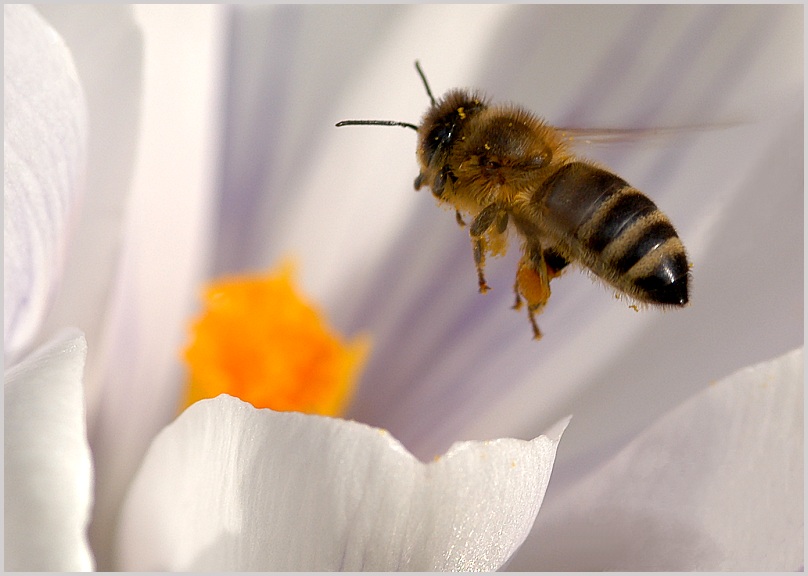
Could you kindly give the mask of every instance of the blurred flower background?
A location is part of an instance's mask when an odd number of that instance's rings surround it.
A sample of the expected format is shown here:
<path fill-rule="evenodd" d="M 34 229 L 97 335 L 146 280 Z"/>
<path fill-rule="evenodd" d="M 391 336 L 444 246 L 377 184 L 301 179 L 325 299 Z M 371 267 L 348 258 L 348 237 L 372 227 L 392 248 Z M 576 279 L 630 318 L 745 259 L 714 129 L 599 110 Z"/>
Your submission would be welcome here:
<path fill-rule="evenodd" d="M 610 464 L 674 410 L 715 381 L 741 368 L 779 356 L 803 345 L 803 9 L 797 6 L 238 6 L 38 7 L 70 47 L 88 103 L 89 136 L 82 222 L 76 225 L 60 293 L 40 333 L 45 339 L 61 326 L 76 325 L 87 334 L 86 400 L 88 433 L 96 471 L 91 545 L 99 568 L 113 566 L 109 542 L 129 483 L 154 436 L 175 417 L 185 375 L 179 358 L 201 285 L 208 277 L 266 269 L 289 255 L 296 257 L 303 288 L 345 334 L 369 331 L 375 346 L 347 418 L 385 428 L 423 461 L 443 452 L 456 440 L 536 437 L 568 414 L 574 415 L 559 448 L 551 484 L 532 534 L 510 564 L 513 569 L 797 569 L 802 563 L 802 523 L 778 517 L 784 508 L 802 510 L 802 462 L 768 460 L 758 472 L 801 489 L 776 496 L 759 531 L 787 535 L 786 551 L 768 563 L 764 536 L 746 557 L 736 552 L 748 539 L 704 532 L 717 524 L 653 516 L 631 523 L 626 507 L 598 517 L 581 493 L 609 501 Z M 469 238 L 427 192 L 414 193 L 415 133 L 392 128 L 333 128 L 338 120 L 360 118 L 418 122 L 429 102 L 412 64 L 418 58 L 436 95 L 456 86 L 479 88 L 494 100 L 520 103 L 558 126 L 594 128 L 686 128 L 672 134 L 582 150 L 649 195 L 672 218 L 694 264 L 691 306 L 679 312 L 635 311 L 583 274 L 571 270 L 553 283 L 554 295 L 539 320 L 546 337 L 534 343 L 524 314 L 510 311 L 516 250 L 487 266 L 490 294 L 478 295 Z M 746 469 L 713 475 L 692 452 L 661 462 L 661 477 L 677 476 L 697 494 L 708 478 L 734 478 L 748 486 L 760 481 Z M 768 420 L 759 428 L 788 447 L 782 454 L 802 457 L 802 388 L 797 412 L 784 433 Z M 657 474 L 625 474 L 621 490 L 657 498 L 643 487 Z M 693 444 L 714 440 L 693 422 Z M 736 432 L 755 428 L 759 414 L 753 411 Z M 661 440 L 647 444 L 649 453 L 669 454 Z M 689 421 L 683 417 L 669 425 L 687 436 Z M 650 538 L 636 551 L 638 533 Z M 724 564 L 735 556 L 749 564 Z"/>

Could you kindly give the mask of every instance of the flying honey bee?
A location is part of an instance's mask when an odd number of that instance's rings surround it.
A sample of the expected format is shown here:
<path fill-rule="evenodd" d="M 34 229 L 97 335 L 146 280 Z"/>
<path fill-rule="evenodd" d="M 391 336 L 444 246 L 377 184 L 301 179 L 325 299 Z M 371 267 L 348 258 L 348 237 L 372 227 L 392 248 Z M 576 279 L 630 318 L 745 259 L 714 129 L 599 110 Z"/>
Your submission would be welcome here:
<path fill-rule="evenodd" d="M 469 228 L 480 293 L 489 290 L 484 273 L 486 254 L 501 255 L 507 248 L 506 232 L 511 225 L 521 238 L 521 256 L 515 278 L 516 309 L 520 309 L 524 298 L 535 340 L 542 337 L 536 319 L 550 297 L 550 283 L 571 263 L 578 263 L 618 291 L 640 303 L 668 307 L 684 307 L 688 302 L 689 267 L 685 249 L 670 221 L 649 198 L 615 174 L 575 155 L 568 149 L 569 140 L 564 133 L 517 105 L 490 105 L 479 93 L 454 88 L 436 101 L 418 61 L 416 67 L 431 103 L 420 124 L 380 120 L 350 120 L 339 122 L 336 126 L 357 125 L 403 126 L 418 133 L 417 159 L 421 169 L 414 183 L 416 190 L 428 185 L 438 202 L 453 207 L 459 224 L 464 226 L 463 213 L 471 217 Z"/>

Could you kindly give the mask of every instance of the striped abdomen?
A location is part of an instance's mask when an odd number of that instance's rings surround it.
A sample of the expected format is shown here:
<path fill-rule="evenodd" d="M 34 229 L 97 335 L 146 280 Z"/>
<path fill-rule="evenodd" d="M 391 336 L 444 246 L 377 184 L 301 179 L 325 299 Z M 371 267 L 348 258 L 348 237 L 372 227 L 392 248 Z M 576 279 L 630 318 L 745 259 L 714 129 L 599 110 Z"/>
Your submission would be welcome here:
<path fill-rule="evenodd" d="M 573 258 L 579 260 L 597 275 L 618 289 L 641 301 L 654 304 L 684 306 L 688 301 L 688 263 L 684 248 L 672 224 L 649 198 L 614 174 L 584 162 L 572 162 L 561 167 L 545 183 L 536 198 L 541 206 L 546 221 L 556 231 L 562 250 L 565 246 Z"/>

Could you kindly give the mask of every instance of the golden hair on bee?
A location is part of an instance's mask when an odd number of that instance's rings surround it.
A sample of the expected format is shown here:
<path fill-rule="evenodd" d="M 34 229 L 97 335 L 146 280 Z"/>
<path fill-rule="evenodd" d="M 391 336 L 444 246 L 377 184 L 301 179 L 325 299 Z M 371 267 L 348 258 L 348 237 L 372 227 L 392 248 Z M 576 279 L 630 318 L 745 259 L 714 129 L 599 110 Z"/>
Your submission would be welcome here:
<path fill-rule="evenodd" d="M 527 110 L 515 105 L 492 105 L 477 92 L 453 88 L 436 101 L 418 61 L 416 67 L 431 102 L 419 125 L 404 122 L 377 120 L 351 120 L 339 122 L 336 126 L 357 125 L 401 126 L 417 131 L 417 158 L 420 170 L 414 182 L 416 190 L 427 185 L 439 203 L 453 207 L 459 224 L 464 225 L 464 214 L 470 218 L 469 231 L 480 293 L 489 290 L 484 274 L 485 256 L 502 254 L 507 247 L 506 231 L 511 227 L 521 239 L 521 257 L 514 282 L 515 310 L 525 303 L 535 339 L 542 337 L 536 319 L 550 297 L 550 283 L 571 263 L 579 264 L 619 292 L 642 304 L 680 308 L 688 303 L 689 266 L 684 247 L 670 221 L 647 196 L 610 171 L 575 156 L 568 148 L 564 134 Z"/>

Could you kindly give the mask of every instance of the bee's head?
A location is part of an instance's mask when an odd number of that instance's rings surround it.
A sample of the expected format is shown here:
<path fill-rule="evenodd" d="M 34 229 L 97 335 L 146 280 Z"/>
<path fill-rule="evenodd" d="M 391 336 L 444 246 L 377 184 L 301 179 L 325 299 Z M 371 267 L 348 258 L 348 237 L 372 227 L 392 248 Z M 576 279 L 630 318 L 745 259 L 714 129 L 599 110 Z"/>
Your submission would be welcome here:
<path fill-rule="evenodd" d="M 487 106 L 479 95 L 462 90 L 453 90 L 449 92 L 439 101 L 435 100 L 425 76 L 417 60 L 415 66 L 430 99 L 431 105 L 419 126 L 407 122 L 384 120 L 348 120 L 339 122 L 335 126 L 360 125 L 370 125 L 399 126 L 415 130 L 419 133 L 418 158 L 424 167 L 428 167 L 436 160 L 442 160 L 445 152 L 450 149 L 452 144 L 458 136 L 465 121 Z"/>
<path fill-rule="evenodd" d="M 418 129 L 419 136 L 418 151 L 419 160 L 425 168 L 437 162 L 442 163 L 445 155 L 462 132 L 463 125 L 472 117 L 487 107 L 482 98 L 477 94 L 462 90 L 451 90 L 440 101 L 434 102 L 425 115 Z"/>

